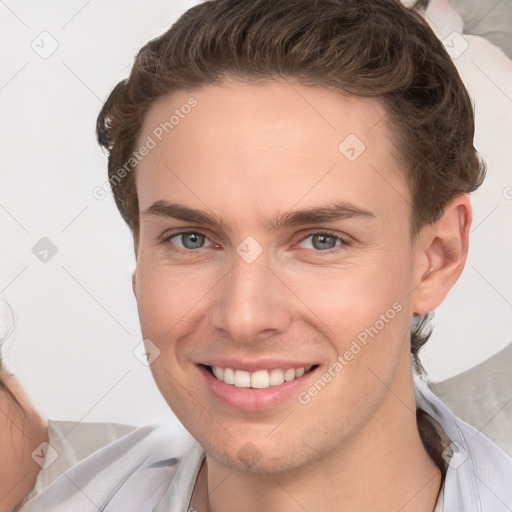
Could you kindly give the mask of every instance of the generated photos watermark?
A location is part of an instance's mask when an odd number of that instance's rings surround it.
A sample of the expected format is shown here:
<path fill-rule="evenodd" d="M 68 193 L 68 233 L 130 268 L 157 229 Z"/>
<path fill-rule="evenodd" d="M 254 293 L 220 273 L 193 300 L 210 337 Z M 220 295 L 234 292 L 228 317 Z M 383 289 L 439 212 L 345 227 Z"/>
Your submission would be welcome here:
<path fill-rule="evenodd" d="M 299 403 L 306 405 L 334 379 L 368 344 L 369 341 L 377 336 L 396 316 L 403 308 L 402 303 L 396 302 L 384 313 L 382 312 L 372 326 L 367 327 L 356 336 L 352 341 L 350 346 L 344 353 L 339 355 L 334 363 L 326 370 L 321 375 L 314 384 L 305 391 L 301 391 L 297 396 Z"/>
<path fill-rule="evenodd" d="M 128 175 L 133 171 L 136 167 L 163 139 L 167 135 L 173 131 L 179 124 L 198 104 L 197 98 L 190 97 L 187 102 L 181 105 L 180 108 L 175 109 L 173 114 L 165 121 L 156 126 L 140 147 L 135 151 L 132 154 L 124 164 L 101 185 L 95 187 L 92 191 L 93 197 L 98 200 L 102 200 Z"/>

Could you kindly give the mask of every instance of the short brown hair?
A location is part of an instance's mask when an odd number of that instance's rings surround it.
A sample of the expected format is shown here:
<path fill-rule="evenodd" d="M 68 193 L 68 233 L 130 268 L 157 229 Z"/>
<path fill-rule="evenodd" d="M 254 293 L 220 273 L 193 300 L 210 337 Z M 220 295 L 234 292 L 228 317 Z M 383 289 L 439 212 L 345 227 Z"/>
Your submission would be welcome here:
<path fill-rule="evenodd" d="M 139 214 L 135 180 L 135 165 L 131 165 L 121 181 L 116 173 L 131 160 L 148 109 L 162 96 L 177 90 L 193 90 L 232 77 L 246 82 L 275 79 L 291 79 L 302 85 L 325 87 L 341 94 L 381 98 L 388 114 L 386 121 L 397 156 L 408 174 L 411 197 L 411 235 L 415 235 L 424 224 L 433 222 L 456 195 L 476 190 L 485 177 L 485 167 L 473 147 L 474 121 L 471 101 L 454 65 L 442 44 L 419 13 L 401 5 L 398 0 L 210 0 L 193 7 L 183 14 L 168 31 L 147 43 L 137 54 L 129 78 L 118 83 L 103 106 L 97 121 L 98 142 L 109 152 L 108 172 L 118 210 L 131 229 L 137 248 L 139 232 Z M 412 341 L 412 350 L 415 356 L 428 337 L 417 332 Z"/>

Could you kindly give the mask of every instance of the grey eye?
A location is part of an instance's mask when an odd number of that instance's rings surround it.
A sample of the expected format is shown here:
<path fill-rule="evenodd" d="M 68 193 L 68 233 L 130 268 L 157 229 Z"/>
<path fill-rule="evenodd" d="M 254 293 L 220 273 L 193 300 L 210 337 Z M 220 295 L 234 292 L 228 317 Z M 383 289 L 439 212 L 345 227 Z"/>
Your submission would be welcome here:
<path fill-rule="evenodd" d="M 333 249 L 336 245 L 338 238 L 334 236 L 326 234 L 315 234 L 308 237 L 306 237 L 311 239 L 311 244 L 315 250 L 328 250 Z"/>
<path fill-rule="evenodd" d="M 192 233 L 183 233 L 176 236 L 182 242 L 182 246 L 187 249 L 196 249 L 201 248 L 204 243 L 206 237 L 199 233 L 190 232 Z"/>

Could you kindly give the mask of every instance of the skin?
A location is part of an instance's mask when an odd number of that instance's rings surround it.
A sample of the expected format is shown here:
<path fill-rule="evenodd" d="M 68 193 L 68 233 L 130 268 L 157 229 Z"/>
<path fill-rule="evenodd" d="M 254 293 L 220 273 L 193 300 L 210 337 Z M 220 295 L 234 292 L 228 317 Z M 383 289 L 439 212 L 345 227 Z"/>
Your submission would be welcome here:
<path fill-rule="evenodd" d="M 30 455 L 43 442 L 48 442 L 47 421 L 38 412 L 30 401 L 18 380 L 14 375 L 7 375 L 3 374 L 2 377 L 4 381 L 23 407 L 25 415 L 19 408 L 8 394 L 0 389 L 0 512 L 12 512 L 34 486 L 37 476 L 41 468 Z"/>
<path fill-rule="evenodd" d="M 435 225 L 425 227 L 413 240 L 410 234 L 411 201 L 404 170 L 397 160 L 385 120 L 385 110 L 379 99 L 347 97 L 320 88 L 275 81 L 257 85 L 230 80 L 195 91 L 179 91 L 159 99 L 148 112 L 139 139 L 141 144 L 156 126 L 193 96 L 199 104 L 138 165 L 136 181 L 140 212 L 159 200 L 177 202 L 221 217 L 225 225 L 212 227 L 157 215 L 141 215 L 136 268 L 132 279 L 143 333 L 161 352 L 150 366 L 157 385 L 178 418 L 207 453 L 191 504 L 198 512 L 304 511 L 433 511 L 442 476 L 423 448 L 416 424 L 409 341 L 412 313 L 428 313 L 440 304 L 463 270 L 472 211 L 467 194 L 455 197 Z M 224 356 L 269 357 L 316 362 L 323 373 L 349 348 L 353 339 L 398 301 L 402 309 L 306 406 L 294 397 L 267 411 L 247 412 L 224 405 L 209 392 L 195 365 L 202 359 Z M 356 218 L 267 230 L 266 220 L 284 212 L 342 201 L 372 212 L 375 218 Z M 356 134 L 367 148 L 355 161 L 349 161 L 337 148 L 348 134 Z M 264 251 L 254 262 L 248 264 L 235 250 L 248 235 L 254 238 Z M 178 228 L 205 234 L 204 242 L 191 248 L 189 239 L 173 235 Z M 327 247 L 312 235 L 328 228 L 350 244 L 327 238 Z M 249 441 L 258 455 L 251 463 L 239 457 Z M 306 392 L 317 378 L 303 381 Z"/>

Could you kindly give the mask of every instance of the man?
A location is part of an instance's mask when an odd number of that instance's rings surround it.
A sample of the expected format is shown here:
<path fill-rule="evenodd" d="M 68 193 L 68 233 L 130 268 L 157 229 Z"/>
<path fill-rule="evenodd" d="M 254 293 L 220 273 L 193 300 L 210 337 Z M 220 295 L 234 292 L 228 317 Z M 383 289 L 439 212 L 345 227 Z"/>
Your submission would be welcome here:
<path fill-rule="evenodd" d="M 109 152 L 109 178 L 118 208 L 133 232 L 137 266 L 132 280 L 150 367 L 159 389 L 178 418 L 197 441 L 181 462 L 173 457 L 172 438 L 160 428 L 142 428 L 106 448 L 69 471 L 21 510 L 147 510 L 249 512 L 258 510 L 315 511 L 506 511 L 512 506 L 512 461 L 506 454 L 455 416 L 432 394 L 421 377 L 418 351 L 428 338 L 426 322 L 460 276 L 466 260 L 472 213 L 468 194 L 480 186 L 485 173 L 473 147 L 474 126 L 470 100 L 448 54 L 422 18 L 393 0 L 350 1 L 334 0 L 217 0 L 192 7 L 163 35 L 148 43 L 138 54 L 129 78 L 116 86 L 98 117 L 98 139 Z"/>

